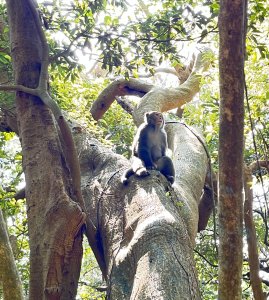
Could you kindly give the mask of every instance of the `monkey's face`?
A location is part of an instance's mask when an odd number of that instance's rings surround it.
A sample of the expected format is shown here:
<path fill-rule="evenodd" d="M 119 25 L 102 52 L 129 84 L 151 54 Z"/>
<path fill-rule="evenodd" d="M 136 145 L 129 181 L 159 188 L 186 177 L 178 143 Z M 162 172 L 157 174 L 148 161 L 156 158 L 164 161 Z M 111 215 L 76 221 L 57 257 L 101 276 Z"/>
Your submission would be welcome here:
<path fill-rule="evenodd" d="M 153 125 L 157 127 L 162 128 L 164 124 L 164 119 L 162 113 L 154 111 L 146 113 L 146 120 L 148 124 Z"/>

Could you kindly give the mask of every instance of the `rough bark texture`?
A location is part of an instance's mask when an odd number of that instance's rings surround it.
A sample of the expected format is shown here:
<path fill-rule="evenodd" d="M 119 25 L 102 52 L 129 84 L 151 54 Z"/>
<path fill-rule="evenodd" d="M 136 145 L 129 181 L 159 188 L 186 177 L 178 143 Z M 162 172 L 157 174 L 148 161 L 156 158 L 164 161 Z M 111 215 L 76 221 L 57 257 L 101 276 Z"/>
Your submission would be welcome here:
<path fill-rule="evenodd" d="M 168 134 L 169 146 L 173 153 L 173 159 L 176 171 L 176 180 L 172 190 L 163 180 L 150 177 L 132 182 L 122 192 L 118 179 L 123 171 L 116 171 L 120 166 L 114 165 L 110 154 L 111 171 L 110 175 L 102 173 L 107 163 L 108 158 L 103 157 L 103 162 L 97 161 L 88 177 L 95 183 L 93 187 L 88 183 L 85 193 L 85 200 L 92 198 L 93 203 L 88 203 L 91 218 L 98 229 L 97 233 L 100 237 L 100 249 L 103 253 L 106 264 L 106 275 L 108 283 L 108 299 L 200 299 L 193 261 L 192 249 L 198 227 L 198 205 L 204 183 L 208 161 L 202 138 L 195 132 L 179 123 L 166 126 Z M 202 72 L 208 68 L 208 60 L 203 56 L 207 52 L 199 54 L 195 61 L 193 69 L 186 81 L 177 88 L 166 89 L 161 87 L 145 85 L 142 81 L 132 79 L 116 81 L 112 83 L 102 92 L 94 103 L 91 111 L 94 118 L 98 120 L 109 107 L 117 95 L 144 94 L 139 103 L 133 110 L 132 115 L 136 126 L 142 123 L 145 112 L 154 110 L 162 112 L 176 108 L 190 101 L 199 90 L 200 81 Z M 84 152 L 100 160 L 100 150 L 95 154 L 87 148 Z M 120 164 L 117 158 L 114 164 Z M 175 282 L 179 282 L 179 286 L 175 286 Z"/>
<path fill-rule="evenodd" d="M 243 132 L 244 110 L 244 77 L 243 73 L 244 67 L 244 39 L 245 19 L 244 14 L 245 0 L 239 0 L 233 1 L 223 0 L 220 3 L 219 30 L 220 32 L 220 51 L 219 55 L 220 71 L 220 95 L 221 99 L 220 106 L 219 161 L 219 236 L 220 240 L 219 253 L 219 300 L 233 299 L 234 300 L 241 299 L 242 257 L 242 236 L 243 204 L 243 196 L 242 192 L 243 186 Z"/>
<path fill-rule="evenodd" d="M 17 93 L 16 106 L 19 134 L 22 146 L 23 160 L 23 166 L 26 182 L 26 192 L 30 250 L 30 282 L 29 299 L 75 299 L 77 284 L 79 275 L 82 252 L 81 243 L 81 227 L 84 222 L 84 215 L 79 206 L 69 198 L 72 192 L 69 174 L 62 153 L 55 123 L 50 112 L 38 98 L 22 93 Z M 35 88 L 38 84 L 41 60 L 41 51 L 40 42 L 32 16 L 27 3 L 20 1 L 7 1 L 11 39 L 11 49 L 16 83 Z"/>
<path fill-rule="evenodd" d="M 108 299 L 201 299 L 199 289 L 193 256 L 193 250 L 194 240 L 197 232 L 198 216 L 198 204 L 201 194 L 205 178 L 207 166 L 207 156 L 201 143 L 193 133 L 183 125 L 179 124 L 168 124 L 169 144 L 173 151 L 173 157 L 176 168 L 176 182 L 172 187 L 158 171 L 151 171 L 151 175 L 143 179 L 132 176 L 128 187 L 123 187 L 120 180 L 123 170 L 128 168 L 129 163 L 123 158 L 106 149 L 95 141 L 81 142 L 81 166 L 84 197 L 89 215 L 97 229 L 97 234 L 100 242 L 99 249 L 103 253 L 106 264 L 105 276 L 108 283 Z"/>
<path fill-rule="evenodd" d="M 21 282 L 16 266 L 14 258 L 13 253 L 9 239 L 7 230 L 4 218 L 1 209 L 0 212 L 0 281 L 3 288 L 3 296 L 5 300 L 23 300 L 23 295 Z"/>
<path fill-rule="evenodd" d="M 203 188 L 205 181 L 206 172 L 208 165 L 208 158 L 204 146 L 204 141 L 202 136 L 198 129 L 196 129 L 189 127 L 182 123 L 172 123 L 166 125 L 165 130 L 166 129 L 168 136 L 168 145 L 173 154 L 173 161 L 175 166 L 176 178 L 175 184 L 173 186 L 179 198 L 186 199 L 185 205 L 183 206 L 181 211 L 184 215 L 184 219 L 186 220 L 187 228 L 192 244 L 194 245 L 198 227 L 199 212 L 198 207 L 202 193 Z M 193 166 L 195 166 L 195 170 L 194 172 Z"/>

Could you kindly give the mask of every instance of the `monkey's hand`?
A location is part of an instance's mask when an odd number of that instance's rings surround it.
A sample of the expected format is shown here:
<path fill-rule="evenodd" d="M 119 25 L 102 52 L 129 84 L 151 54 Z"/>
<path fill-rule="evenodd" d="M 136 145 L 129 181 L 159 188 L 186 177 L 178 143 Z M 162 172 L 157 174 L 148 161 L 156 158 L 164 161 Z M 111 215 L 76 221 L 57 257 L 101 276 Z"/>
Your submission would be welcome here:
<path fill-rule="evenodd" d="M 145 167 L 143 167 L 139 168 L 136 172 L 136 175 L 140 177 L 144 177 L 149 175 L 149 173 L 146 169 Z"/>
<path fill-rule="evenodd" d="M 157 165 L 155 163 L 151 166 L 147 166 L 147 169 L 150 170 L 157 170 Z"/>
<path fill-rule="evenodd" d="M 167 175 L 166 177 L 168 181 L 172 184 L 173 184 L 175 180 L 174 176 L 171 176 Z"/>

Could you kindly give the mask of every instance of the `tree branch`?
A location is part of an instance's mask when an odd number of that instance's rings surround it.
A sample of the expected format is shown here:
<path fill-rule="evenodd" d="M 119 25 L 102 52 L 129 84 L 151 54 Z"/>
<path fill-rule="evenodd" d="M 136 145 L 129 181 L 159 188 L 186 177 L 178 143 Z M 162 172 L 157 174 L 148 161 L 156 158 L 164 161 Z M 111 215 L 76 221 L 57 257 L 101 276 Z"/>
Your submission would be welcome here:
<path fill-rule="evenodd" d="M 259 259 L 257 247 L 257 242 L 255 226 L 253 218 L 253 192 L 251 187 L 252 185 L 252 171 L 250 167 L 245 167 L 244 180 L 245 197 L 244 208 L 244 219 L 246 230 L 248 249 L 249 262 L 250 274 L 250 279 L 254 296 L 255 299 L 260 300 L 265 299 L 262 288 L 262 284 L 261 280 L 259 276 Z"/>
<path fill-rule="evenodd" d="M 125 111 L 131 115 L 132 115 L 134 108 L 132 104 L 128 102 L 128 100 L 123 97 L 119 97 L 117 96 L 115 97 L 117 102 Z"/>
<path fill-rule="evenodd" d="M 182 105 L 191 101 L 195 95 L 199 92 L 202 73 L 208 69 L 210 63 L 209 58 L 210 54 L 212 53 L 210 49 L 206 49 L 197 55 L 194 66 L 190 75 L 186 81 L 177 88 L 169 88 L 155 87 L 148 93 L 143 97 L 138 105 L 134 111 L 133 116 L 135 122 L 138 126 L 143 122 L 143 118 L 144 114 L 148 111 L 156 110 L 161 112 L 165 112 L 182 106 Z"/>
<path fill-rule="evenodd" d="M 99 120 L 109 108 L 114 101 L 116 96 L 135 95 L 139 96 L 143 96 L 147 93 L 153 88 L 153 84 L 149 84 L 137 79 L 131 78 L 128 80 L 123 78 L 119 78 L 114 81 L 105 88 L 101 93 L 93 104 L 91 108 L 91 114 L 95 120 Z"/>
<path fill-rule="evenodd" d="M 128 80 L 121 78 L 114 81 L 107 87 L 104 89 L 93 104 L 91 110 L 91 114 L 95 120 L 99 120 L 109 108 L 115 99 L 116 96 L 121 96 L 132 95 L 143 96 L 138 105 L 134 110 L 133 117 L 136 124 L 142 124 L 145 112 L 155 110 L 163 112 L 179 107 L 186 103 L 191 101 L 200 88 L 201 75 L 209 66 L 209 61 L 208 57 L 212 50 L 206 49 L 197 55 L 191 74 L 185 82 L 177 88 L 165 88 L 154 86 L 153 84 L 149 84 L 137 79 L 131 78 Z"/>
<path fill-rule="evenodd" d="M 153 170 L 147 178 L 131 177 L 128 187 L 123 187 L 120 179 L 124 169 L 129 168 L 130 164 L 126 159 L 101 145 L 97 141 L 86 139 L 81 140 L 80 154 L 82 174 L 83 190 L 90 217 L 97 229 L 97 237 L 100 236 L 99 243 L 100 252 L 103 253 L 108 286 L 108 298 L 123 299 L 129 299 L 135 297 L 143 299 L 151 296 L 156 290 L 156 284 L 162 292 L 156 296 L 171 299 L 180 299 L 185 296 L 194 299 L 200 299 L 193 262 L 193 245 L 197 231 L 198 217 L 198 204 L 205 177 L 207 162 L 207 156 L 201 143 L 193 133 L 181 124 L 169 124 L 169 142 L 175 158 L 176 180 L 173 188 L 161 174 Z M 175 275 L 177 282 L 181 282 L 178 288 L 170 288 L 171 282 L 175 282 Z M 195 172 L 190 170 L 189 165 L 195 165 Z M 143 276 L 135 276 L 135 274 L 143 274 Z M 184 159 L 188 153 L 188 160 Z M 190 295 L 190 290 L 195 292 Z M 150 279 L 145 281 L 145 277 Z M 138 291 L 137 287 L 141 287 Z"/>
<path fill-rule="evenodd" d="M 70 128 L 65 119 L 59 107 L 55 101 L 51 98 L 47 90 L 48 82 L 49 51 L 48 45 L 45 34 L 42 29 L 42 25 L 39 18 L 36 7 L 33 0 L 28 0 L 28 2 L 36 27 L 42 46 L 42 57 L 41 68 L 38 87 L 34 89 L 30 88 L 20 85 L 9 86 L 5 85 L 0 86 L 0 90 L 7 91 L 19 91 L 27 93 L 39 97 L 45 105 L 47 105 L 51 110 L 59 126 L 65 145 L 63 148 L 66 160 L 70 169 L 71 179 L 72 177 L 74 191 L 74 195 L 76 199 L 80 204 L 82 209 L 85 210 L 85 206 L 81 191 L 80 172 L 80 167 L 79 163 L 78 156 L 75 146 Z"/>
<path fill-rule="evenodd" d="M 195 56 L 193 55 L 192 59 L 189 64 L 190 65 L 185 66 L 181 66 L 183 65 L 179 63 L 174 67 L 159 67 L 154 69 L 154 74 L 150 73 L 144 74 L 139 74 L 139 78 L 147 78 L 151 77 L 155 74 L 160 73 L 164 73 L 176 76 L 179 80 L 181 83 L 181 84 L 186 81 L 190 74 L 193 68 L 195 60 Z"/>
<path fill-rule="evenodd" d="M 160 73 L 165 73 L 169 74 L 174 75 L 177 77 L 179 77 L 179 75 L 175 69 L 176 68 L 168 67 L 159 67 L 155 69 L 154 70 L 154 74 L 150 73 L 144 74 L 139 74 L 139 78 L 147 78 L 151 77 L 155 74 Z"/>
<path fill-rule="evenodd" d="M 269 174 L 269 161 L 265 160 L 257 160 L 259 161 L 255 161 L 250 164 L 249 167 L 250 168 L 252 173 L 260 169 L 261 168 L 265 168 Z"/>
<path fill-rule="evenodd" d="M 38 96 L 39 90 L 37 89 L 29 88 L 22 85 L 0 85 L 0 90 L 5 91 L 12 92 L 16 91 L 20 92 L 24 92 L 35 96 Z"/>

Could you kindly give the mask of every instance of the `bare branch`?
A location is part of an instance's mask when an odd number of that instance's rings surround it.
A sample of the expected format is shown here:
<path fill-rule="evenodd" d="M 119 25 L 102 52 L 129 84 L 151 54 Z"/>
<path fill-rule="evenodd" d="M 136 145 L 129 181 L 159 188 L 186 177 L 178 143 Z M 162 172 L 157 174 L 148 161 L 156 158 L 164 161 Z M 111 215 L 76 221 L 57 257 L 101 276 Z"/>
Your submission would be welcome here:
<path fill-rule="evenodd" d="M 194 249 L 194 252 L 198 254 L 196 255 L 198 255 L 210 265 L 211 267 L 218 268 L 218 265 L 212 263 L 202 254 L 198 251 Z"/>
<path fill-rule="evenodd" d="M 155 69 L 154 70 L 154 74 L 151 73 L 143 74 L 139 74 L 139 78 L 147 78 L 151 77 L 155 74 L 158 73 L 165 73 L 169 74 L 174 75 L 179 78 L 179 74 L 178 73 L 175 69 L 176 68 L 168 67 L 159 67 Z"/>
<path fill-rule="evenodd" d="M 125 111 L 131 115 L 132 115 L 134 108 L 132 104 L 126 99 L 123 97 L 117 97 L 119 96 L 115 97 L 117 102 Z"/>
<path fill-rule="evenodd" d="M 195 61 L 195 56 L 194 54 L 188 66 L 183 66 L 179 64 L 176 67 L 175 65 L 175 69 L 177 73 L 177 75 L 181 83 L 185 82 L 189 76 L 193 68 Z"/>
<path fill-rule="evenodd" d="M 13 92 L 16 91 L 24 92 L 35 96 L 38 96 L 38 89 L 34 89 L 26 87 L 22 85 L 0 85 L 0 90 L 5 91 Z"/>
<path fill-rule="evenodd" d="M 209 62 L 206 55 L 212 51 L 207 49 L 197 55 L 191 74 L 185 82 L 177 88 L 166 88 L 158 87 L 152 84 L 146 83 L 140 80 L 132 78 L 128 80 L 121 78 L 114 81 L 106 88 L 101 93 L 93 104 L 91 110 L 91 114 L 95 120 L 99 120 L 109 108 L 115 99 L 116 96 L 135 95 L 143 97 L 133 113 L 134 120 L 136 124 L 141 124 L 143 121 L 144 112 L 155 110 L 163 112 L 179 107 L 186 103 L 191 101 L 200 88 L 200 83 L 202 74 L 209 66 Z"/>
<path fill-rule="evenodd" d="M 252 179 L 251 172 L 251 168 L 245 167 L 244 182 L 245 195 L 244 210 L 244 219 L 246 230 L 248 249 L 249 262 L 250 274 L 250 279 L 253 291 L 254 297 L 255 299 L 259 299 L 261 300 L 265 299 L 262 288 L 262 284 L 259 275 L 259 259 L 257 246 L 257 242 L 255 226 L 253 218 L 253 192 L 251 188 Z"/>
<path fill-rule="evenodd" d="M 252 173 L 260 169 L 261 168 L 265 168 L 269 174 L 269 161 L 265 160 L 257 160 L 259 161 L 254 161 L 254 162 L 250 164 L 249 168 L 251 169 Z"/>
<path fill-rule="evenodd" d="M 211 53 L 211 49 L 205 49 L 203 52 L 199 53 L 196 59 L 191 73 L 187 80 L 177 88 L 171 88 L 155 87 L 148 93 L 143 97 L 137 107 L 134 111 L 133 116 L 135 123 L 138 125 L 142 123 L 145 112 L 154 110 L 164 112 L 180 107 L 184 104 L 190 102 L 193 98 L 200 90 L 200 84 L 203 72 L 207 70 L 209 66 L 208 54 Z"/>
<path fill-rule="evenodd" d="M 154 85 L 149 84 L 137 79 L 131 78 L 128 80 L 123 78 L 119 78 L 111 83 L 109 86 L 104 89 L 93 104 L 91 110 L 92 115 L 95 120 L 99 120 L 109 108 L 115 99 L 116 96 L 134 95 L 142 97 L 152 89 Z"/>

